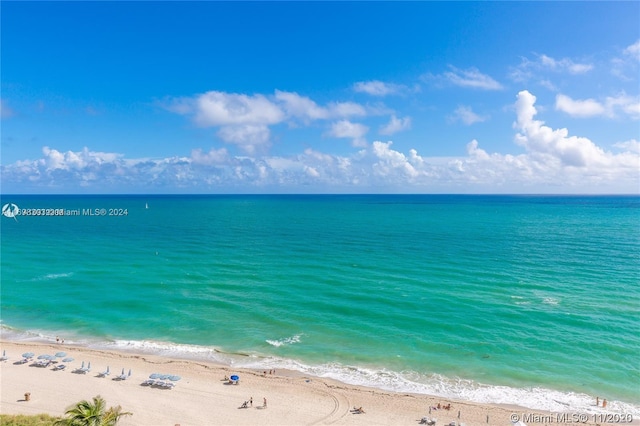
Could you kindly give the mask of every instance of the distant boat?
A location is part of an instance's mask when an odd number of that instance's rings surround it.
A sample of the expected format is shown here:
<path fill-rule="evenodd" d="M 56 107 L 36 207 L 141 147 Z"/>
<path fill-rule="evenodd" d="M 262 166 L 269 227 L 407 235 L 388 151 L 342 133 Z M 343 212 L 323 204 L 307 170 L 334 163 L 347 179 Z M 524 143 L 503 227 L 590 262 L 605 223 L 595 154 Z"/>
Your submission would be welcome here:
<path fill-rule="evenodd" d="M 148 203 L 145 203 L 145 209 L 148 209 L 149 208 Z"/>

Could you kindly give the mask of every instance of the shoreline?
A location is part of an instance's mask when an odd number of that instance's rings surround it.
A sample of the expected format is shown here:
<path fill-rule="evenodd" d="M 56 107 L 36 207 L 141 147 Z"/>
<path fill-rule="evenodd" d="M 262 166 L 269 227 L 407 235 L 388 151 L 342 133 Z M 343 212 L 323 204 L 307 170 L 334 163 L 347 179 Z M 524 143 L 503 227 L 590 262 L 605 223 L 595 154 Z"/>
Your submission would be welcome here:
<path fill-rule="evenodd" d="M 442 398 L 430 395 L 388 391 L 343 383 L 332 379 L 316 377 L 292 370 L 277 370 L 275 375 L 254 369 L 238 368 L 206 361 L 190 360 L 145 354 L 30 341 L 10 341 L 3 338 L 0 342 L 1 348 L 7 352 L 8 360 L 0 364 L 0 411 L 4 414 L 31 414 L 44 413 L 60 416 L 70 404 L 99 395 L 105 398 L 108 406 L 122 405 L 123 410 L 135 413 L 120 422 L 124 425 L 238 425 L 255 424 L 272 425 L 327 424 L 353 425 L 366 424 L 418 424 L 423 417 L 438 418 L 438 424 L 461 423 L 467 425 L 508 425 L 516 417 L 530 424 L 559 423 L 579 414 L 582 424 L 593 425 L 606 422 L 597 416 L 613 412 L 571 413 L 560 414 L 510 405 L 486 404 Z M 16 363 L 24 352 L 52 353 L 63 351 L 75 359 L 62 371 Z M 181 376 L 172 390 L 141 385 L 153 372 Z M 83 362 L 91 362 L 91 371 L 85 375 L 71 372 Z M 122 370 L 132 370 L 131 378 L 121 381 L 113 380 Z M 241 376 L 238 385 L 230 385 L 222 379 L 235 374 Z M 428 410 L 438 405 L 445 406 L 451 404 L 451 410 Z M 104 378 L 98 376 L 109 365 L 111 375 Z M 253 405 L 246 409 L 238 408 L 252 397 Z M 365 414 L 354 414 L 351 410 L 355 407 L 363 407 Z M 268 409 L 260 408 L 264 397 L 268 400 Z M 24 401 L 25 392 L 31 392 L 31 401 Z M 640 424 L 635 418 L 631 424 Z"/>

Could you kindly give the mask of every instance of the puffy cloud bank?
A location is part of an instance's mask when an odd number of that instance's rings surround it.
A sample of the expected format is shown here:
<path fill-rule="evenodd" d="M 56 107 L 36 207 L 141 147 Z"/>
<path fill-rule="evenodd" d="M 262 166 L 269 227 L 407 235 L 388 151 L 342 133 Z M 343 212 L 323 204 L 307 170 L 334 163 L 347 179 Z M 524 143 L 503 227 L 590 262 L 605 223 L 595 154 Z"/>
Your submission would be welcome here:
<path fill-rule="evenodd" d="M 517 155 L 486 152 L 475 139 L 468 142 L 466 156 L 450 158 L 422 156 L 415 148 L 404 152 L 394 149 L 392 141 L 376 141 L 344 156 L 329 154 L 310 149 L 290 157 L 262 156 L 231 156 L 226 149 L 195 150 L 185 157 L 131 159 L 119 154 L 99 152 L 89 150 L 61 152 L 45 146 L 42 158 L 17 162 L 2 167 L 3 191 L 52 192 L 209 192 L 354 192 L 477 193 L 638 193 L 640 186 L 640 154 L 637 140 L 619 142 L 617 153 L 607 152 L 585 137 L 570 136 L 568 129 L 552 129 L 536 118 L 535 96 L 523 90 L 516 98 L 515 142 L 525 151 Z M 295 94 L 280 92 L 281 103 L 275 109 L 259 97 L 227 97 L 214 93 L 208 93 L 195 110 L 192 101 L 172 104 L 173 108 L 196 114 L 197 120 L 222 126 L 221 130 L 229 140 L 251 140 L 260 143 L 265 127 L 285 116 L 312 119 L 316 117 L 344 117 L 332 130 L 338 137 L 361 138 L 366 129 L 354 126 L 344 118 L 349 112 L 358 114 L 354 105 L 317 106 L 313 101 Z M 228 114 L 229 109 L 238 109 L 232 120 Z"/>
<path fill-rule="evenodd" d="M 244 152 L 250 155 L 266 151 L 270 141 L 270 126 L 286 122 L 293 124 L 299 123 L 306 124 L 316 120 L 339 120 L 332 123 L 330 135 L 353 138 L 355 146 L 361 146 L 366 143 L 362 137 L 366 132 L 366 127 L 358 123 L 352 123 L 349 119 L 355 117 L 364 117 L 373 113 L 363 106 L 353 102 L 334 102 L 321 106 L 311 99 L 293 92 L 277 91 L 270 97 L 260 94 L 251 95 L 211 91 L 191 97 L 166 99 L 160 106 L 172 112 L 190 117 L 196 125 L 205 128 L 212 127 L 217 128 L 217 136 L 225 142 L 239 146 Z M 347 122 L 352 128 L 347 136 L 341 129 L 345 128 Z"/>

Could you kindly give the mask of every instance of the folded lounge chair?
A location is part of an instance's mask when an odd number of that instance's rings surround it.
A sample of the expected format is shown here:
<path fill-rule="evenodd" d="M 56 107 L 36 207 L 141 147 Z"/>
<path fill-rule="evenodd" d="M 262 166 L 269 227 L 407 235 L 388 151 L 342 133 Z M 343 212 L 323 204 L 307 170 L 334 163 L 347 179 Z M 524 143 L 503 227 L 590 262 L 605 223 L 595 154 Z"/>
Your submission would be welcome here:
<path fill-rule="evenodd" d="M 119 376 L 114 377 L 114 380 L 126 380 L 131 377 L 132 372 L 131 369 L 129 370 L 128 374 L 125 374 L 125 370 L 123 367 L 122 372 Z"/>

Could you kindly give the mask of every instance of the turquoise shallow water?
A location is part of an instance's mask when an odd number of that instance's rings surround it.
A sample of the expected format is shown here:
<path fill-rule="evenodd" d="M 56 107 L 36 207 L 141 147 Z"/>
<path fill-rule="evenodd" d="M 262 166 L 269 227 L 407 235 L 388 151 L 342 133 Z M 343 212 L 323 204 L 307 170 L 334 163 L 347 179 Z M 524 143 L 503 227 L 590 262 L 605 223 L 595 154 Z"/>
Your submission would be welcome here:
<path fill-rule="evenodd" d="M 16 339 L 54 339 L 57 334 L 76 344 L 212 360 L 254 368 L 292 368 L 308 373 L 392 390 L 422 392 L 483 402 L 512 403 L 546 409 L 588 409 L 596 395 L 610 399 L 612 408 L 640 413 L 640 197 L 444 196 L 400 195 L 311 196 L 3 196 L 1 200 L 26 208 L 81 209 L 126 209 L 127 216 L 2 217 L 2 335 Z"/>

